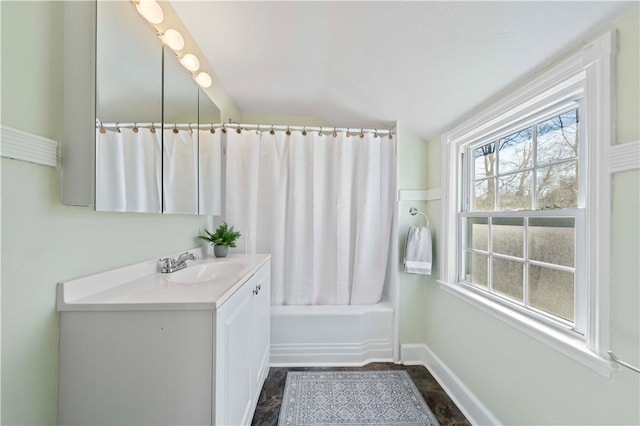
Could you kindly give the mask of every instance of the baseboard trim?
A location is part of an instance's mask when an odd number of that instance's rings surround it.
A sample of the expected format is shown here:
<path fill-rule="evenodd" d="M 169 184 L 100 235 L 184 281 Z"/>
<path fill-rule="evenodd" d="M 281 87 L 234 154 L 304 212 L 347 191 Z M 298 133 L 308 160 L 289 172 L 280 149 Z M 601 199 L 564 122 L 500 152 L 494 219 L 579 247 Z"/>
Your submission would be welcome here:
<path fill-rule="evenodd" d="M 401 362 L 406 365 L 421 365 L 425 366 L 463 413 L 472 424 L 477 425 L 498 425 L 502 424 L 498 420 L 488 409 L 464 384 L 430 348 L 425 344 L 403 344 L 401 347 Z"/>

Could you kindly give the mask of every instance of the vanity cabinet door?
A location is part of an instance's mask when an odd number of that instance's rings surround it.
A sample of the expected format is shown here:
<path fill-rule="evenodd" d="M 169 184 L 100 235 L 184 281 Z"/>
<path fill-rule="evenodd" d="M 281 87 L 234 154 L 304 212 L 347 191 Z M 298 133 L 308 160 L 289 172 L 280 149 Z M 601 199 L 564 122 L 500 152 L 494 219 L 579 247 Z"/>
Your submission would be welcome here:
<path fill-rule="evenodd" d="M 237 291 L 217 310 L 216 323 L 215 412 L 214 416 L 216 425 L 246 425 L 250 424 L 262 386 L 268 374 L 270 355 L 270 263 L 267 262 Z"/>
<path fill-rule="evenodd" d="M 218 309 L 216 320 L 216 376 L 215 425 L 242 425 L 247 423 L 246 419 L 250 417 L 254 405 L 254 382 L 253 369 L 254 357 L 252 349 L 254 344 L 253 291 L 252 278 L 247 282 Z"/>
<path fill-rule="evenodd" d="M 254 276 L 256 286 L 258 286 L 257 294 L 254 294 L 253 299 L 254 308 L 253 311 L 254 317 L 255 347 L 254 393 L 256 401 L 259 396 L 263 384 L 268 373 L 270 360 L 270 264 L 268 263 Z"/>

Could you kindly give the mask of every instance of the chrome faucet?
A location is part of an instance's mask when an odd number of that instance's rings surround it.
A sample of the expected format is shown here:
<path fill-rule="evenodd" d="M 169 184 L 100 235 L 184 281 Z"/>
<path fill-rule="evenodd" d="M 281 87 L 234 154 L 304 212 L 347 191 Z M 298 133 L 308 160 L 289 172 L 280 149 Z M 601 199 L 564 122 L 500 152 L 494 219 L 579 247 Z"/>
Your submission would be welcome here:
<path fill-rule="evenodd" d="M 160 259 L 162 273 L 171 273 L 183 269 L 187 266 L 186 263 L 187 260 L 196 260 L 199 258 L 195 253 L 185 252 L 180 254 L 177 259 L 167 258 Z"/>

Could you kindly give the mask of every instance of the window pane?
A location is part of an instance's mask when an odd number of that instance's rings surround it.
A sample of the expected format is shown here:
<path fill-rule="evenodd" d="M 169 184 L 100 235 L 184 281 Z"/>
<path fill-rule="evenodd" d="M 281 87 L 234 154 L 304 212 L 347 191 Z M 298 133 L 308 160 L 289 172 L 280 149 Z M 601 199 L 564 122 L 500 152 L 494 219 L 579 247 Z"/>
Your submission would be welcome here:
<path fill-rule="evenodd" d="M 499 210 L 531 210 L 531 197 L 532 175 L 530 170 L 525 172 L 515 173 L 499 177 Z"/>
<path fill-rule="evenodd" d="M 570 272 L 561 271 L 534 265 L 529 265 L 529 304 L 537 308 L 573 322 L 574 318 L 574 274 Z"/>
<path fill-rule="evenodd" d="M 531 167 L 533 163 L 532 136 L 532 128 L 527 128 L 499 140 L 499 173 L 503 174 Z"/>
<path fill-rule="evenodd" d="M 466 281 L 470 282 L 479 286 L 487 288 L 488 287 L 487 270 L 488 257 L 489 256 L 472 252 L 466 252 L 466 256 L 465 275 Z"/>
<path fill-rule="evenodd" d="M 560 218 L 546 217 L 544 218 L 529 218 L 529 223 L 528 230 L 529 234 L 528 241 L 529 245 L 528 250 L 528 255 L 529 259 L 547 263 L 571 267 L 574 267 L 575 237 L 575 218 Z"/>
<path fill-rule="evenodd" d="M 473 211 L 493 211 L 495 208 L 495 179 L 488 179 L 475 182 L 474 186 L 473 207 Z"/>
<path fill-rule="evenodd" d="M 524 246 L 524 218 L 492 218 L 492 252 L 523 258 Z"/>
<path fill-rule="evenodd" d="M 473 150 L 474 159 L 475 179 L 480 179 L 492 176 L 495 174 L 495 142 L 491 143 Z"/>
<path fill-rule="evenodd" d="M 579 114 L 578 109 L 574 109 L 537 125 L 537 159 L 538 165 L 570 158 L 578 157 L 578 130 Z"/>
<path fill-rule="evenodd" d="M 523 264 L 515 261 L 493 257 L 492 260 L 492 291 L 520 302 L 523 302 Z"/>
<path fill-rule="evenodd" d="M 467 218 L 467 237 L 466 248 L 471 248 L 486 251 L 488 250 L 488 218 Z"/>
<path fill-rule="evenodd" d="M 537 169 L 537 209 L 544 209 L 575 208 L 578 204 L 578 184 L 577 161 L 567 162 Z"/>

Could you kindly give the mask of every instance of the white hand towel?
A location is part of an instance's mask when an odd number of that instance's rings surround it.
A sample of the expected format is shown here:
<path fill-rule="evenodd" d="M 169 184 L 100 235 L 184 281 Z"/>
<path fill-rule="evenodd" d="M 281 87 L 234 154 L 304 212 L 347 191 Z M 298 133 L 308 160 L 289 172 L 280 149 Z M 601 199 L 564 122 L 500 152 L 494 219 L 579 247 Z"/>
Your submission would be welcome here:
<path fill-rule="evenodd" d="M 431 234 L 429 228 L 425 227 L 420 227 L 410 226 L 407 235 L 405 250 L 404 266 L 407 273 L 431 275 L 432 259 L 432 247 Z"/>

